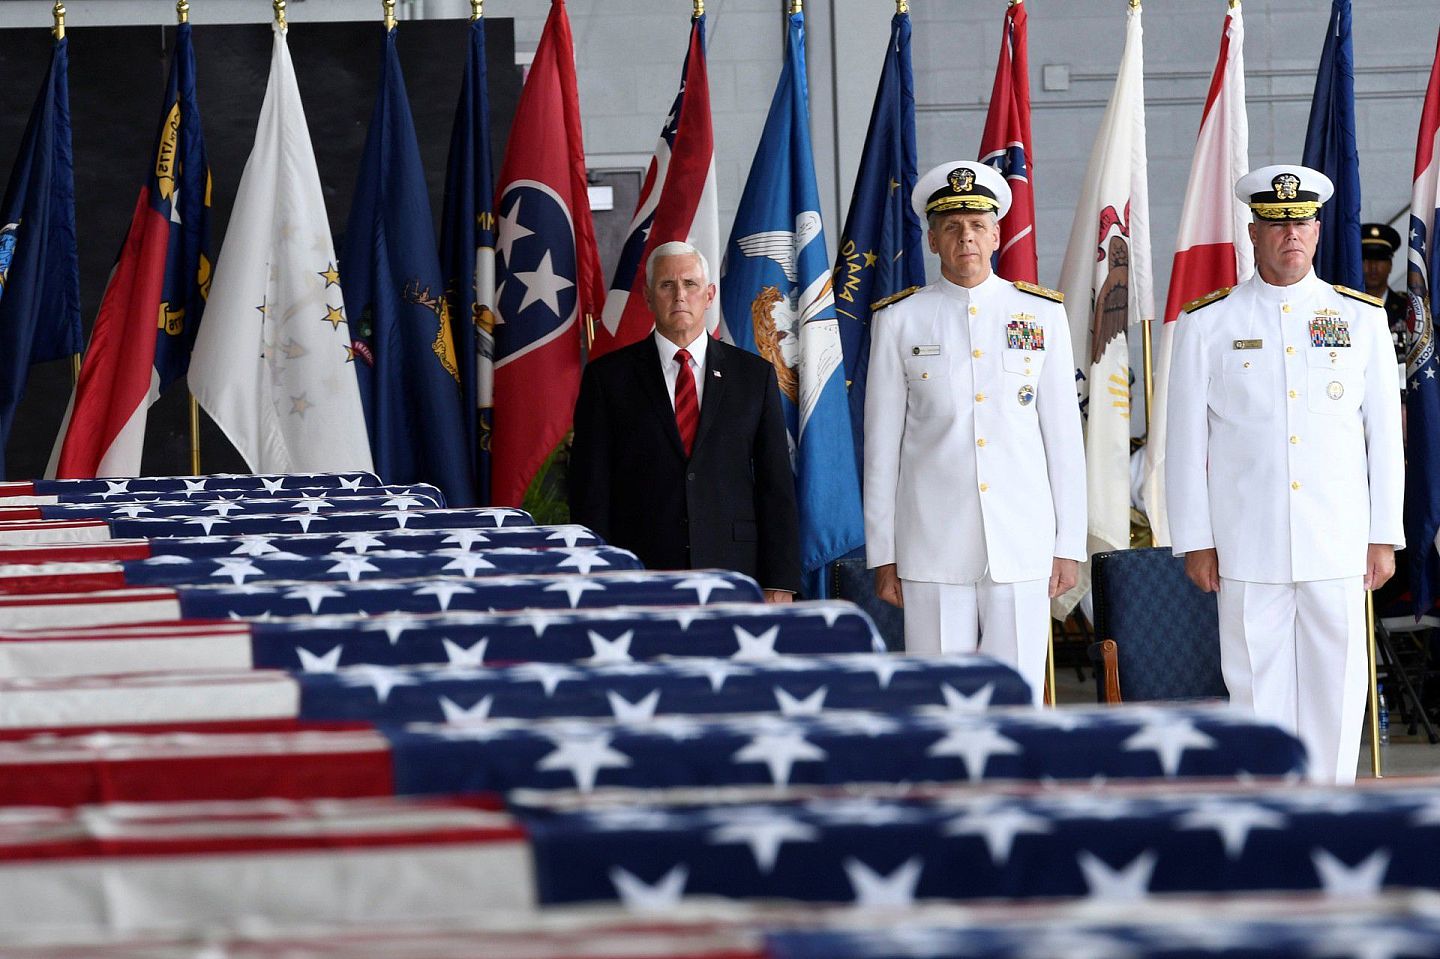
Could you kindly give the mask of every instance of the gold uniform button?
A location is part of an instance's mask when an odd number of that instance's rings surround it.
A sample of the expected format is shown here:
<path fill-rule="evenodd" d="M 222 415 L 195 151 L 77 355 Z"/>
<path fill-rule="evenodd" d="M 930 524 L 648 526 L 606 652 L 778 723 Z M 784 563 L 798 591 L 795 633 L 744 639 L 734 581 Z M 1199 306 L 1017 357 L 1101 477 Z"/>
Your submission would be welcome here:
<path fill-rule="evenodd" d="M 978 315 L 978 307 L 971 305 L 969 308 L 969 315 L 973 316 Z"/>
<path fill-rule="evenodd" d="M 1297 490 L 1301 489 L 1301 483 L 1298 481 L 1292 481 L 1291 486 L 1293 490 Z"/>
<path fill-rule="evenodd" d="M 979 349 L 973 349 L 972 352 L 972 357 L 977 358 L 981 358 L 983 355 L 983 351 Z"/>
<path fill-rule="evenodd" d="M 1252 366 L 1251 362 L 1247 361 L 1242 364 L 1244 368 L 1248 369 Z"/>
<path fill-rule="evenodd" d="M 1297 435 L 1292 435 L 1289 439 L 1290 445 L 1297 445 L 1301 442 Z"/>
<path fill-rule="evenodd" d="M 982 482 L 979 485 L 979 491 L 983 493 L 989 490 L 988 484 Z"/>
<path fill-rule="evenodd" d="M 1287 313 L 1291 312 L 1291 305 L 1287 303 L 1282 305 L 1282 312 Z"/>
<path fill-rule="evenodd" d="M 928 379 L 930 374 L 928 373 L 930 372 L 922 372 L 921 377 L 923 379 Z"/>
<path fill-rule="evenodd" d="M 984 402 L 985 398 L 985 394 L 981 393 L 977 393 L 975 396 L 975 400 L 977 403 Z"/>
<path fill-rule="evenodd" d="M 986 444 L 986 440 L 983 438 L 978 438 L 976 442 L 977 447 L 984 447 Z"/>
<path fill-rule="evenodd" d="M 1289 398 L 1293 399 L 1297 398 L 1299 394 L 1296 390 L 1292 389 L 1288 391 Z"/>
<path fill-rule="evenodd" d="M 1296 352 L 1294 346 L 1287 346 L 1285 350 L 1286 354 L 1292 355 Z"/>

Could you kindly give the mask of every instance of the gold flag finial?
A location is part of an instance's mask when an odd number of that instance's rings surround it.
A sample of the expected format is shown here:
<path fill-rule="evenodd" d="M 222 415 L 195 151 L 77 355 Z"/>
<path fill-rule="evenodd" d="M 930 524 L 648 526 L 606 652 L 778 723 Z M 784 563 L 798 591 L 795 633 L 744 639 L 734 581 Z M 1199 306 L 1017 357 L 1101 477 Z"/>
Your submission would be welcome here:
<path fill-rule="evenodd" d="M 1240 5 L 1240 0 L 1228 0 L 1228 9 L 1233 10 L 1237 9 Z"/>
<path fill-rule="evenodd" d="M 287 30 L 286 10 L 287 4 L 286 0 L 273 0 L 272 4 L 274 11 L 275 22 L 281 30 Z"/>
<path fill-rule="evenodd" d="M 470 21 L 474 22 L 483 18 L 483 14 L 484 0 L 470 0 L 471 12 Z"/>
<path fill-rule="evenodd" d="M 803 13 L 803 0 L 791 0 L 789 9 L 789 13 L 792 15 Z"/>
<path fill-rule="evenodd" d="M 1140 9 L 1142 0 L 1128 0 L 1129 7 L 1133 10 Z"/>
<path fill-rule="evenodd" d="M 692 19 L 697 19 L 705 14 L 705 5 L 704 0 L 694 0 L 692 15 Z"/>
<path fill-rule="evenodd" d="M 396 27 L 395 8 L 395 0 L 382 0 L 382 5 L 384 13 L 384 23 L 387 30 L 392 30 Z"/>
<path fill-rule="evenodd" d="M 896 10 L 897 14 L 904 14 L 908 13 L 909 5 L 907 0 L 896 0 Z"/>
<path fill-rule="evenodd" d="M 177 0 L 176 9 L 178 23 L 184 24 L 189 22 L 189 18 L 190 6 L 188 0 Z"/>
<path fill-rule="evenodd" d="M 52 31 L 55 40 L 60 40 L 65 38 L 65 25 L 66 9 L 64 5 L 60 0 L 56 0 L 52 9 L 52 14 L 54 23 Z"/>

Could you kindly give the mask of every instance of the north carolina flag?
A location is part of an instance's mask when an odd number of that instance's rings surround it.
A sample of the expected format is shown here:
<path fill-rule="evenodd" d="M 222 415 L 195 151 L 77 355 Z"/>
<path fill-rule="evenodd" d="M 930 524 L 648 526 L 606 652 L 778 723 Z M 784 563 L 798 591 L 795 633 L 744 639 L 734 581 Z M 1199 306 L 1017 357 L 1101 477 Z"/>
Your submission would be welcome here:
<path fill-rule="evenodd" d="M 640 196 L 590 351 L 591 359 L 642 339 L 653 327 L 653 317 L 644 301 L 645 263 L 658 244 L 684 240 L 699 249 L 715 272 L 719 266 L 720 252 L 714 146 L 705 51 L 705 15 L 694 18 L 680 85 L 641 188 Z M 714 333 L 721 324 L 721 312 L 718 298 L 706 314 L 706 326 Z"/>
<path fill-rule="evenodd" d="M 81 352 L 83 338 L 80 312 L 73 167 L 68 96 L 68 40 L 61 38 L 54 43 L 51 61 L 34 106 L 0 208 L 0 479 L 6 475 L 4 447 L 32 364 Z"/>
<path fill-rule="evenodd" d="M 1060 284 L 1070 324 L 1076 374 L 1085 413 L 1089 553 L 1129 547 L 1129 469 L 1131 412 L 1128 328 L 1154 317 L 1154 304 L 1150 246 L 1146 136 L 1144 100 L 1142 10 L 1137 6 L 1128 10 L 1125 43 L 1115 85 L 1093 146 L 1063 264 Z M 1066 616 L 1088 587 L 1086 575 L 1074 590 L 1055 601 L 1057 612 Z"/>
<path fill-rule="evenodd" d="M 1164 496 L 1167 395 L 1174 323 L 1185 304 L 1212 291 L 1247 279 L 1253 271 L 1253 251 L 1248 232 L 1249 210 L 1234 197 L 1234 185 L 1248 170 L 1248 135 L 1243 58 L 1244 33 L 1241 3 L 1235 3 L 1224 20 L 1217 60 L 1208 91 L 1183 205 L 1162 330 L 1154 359 L 1153 403 L 1146 449 L 1144 500 L 1156 546 L 1170 545 L 1168 517 Z"/>
<path fill-rule="evenodd" d="M 1440 242 L 1436 242 L 1435 229 L 1440 223 L 1440 37 L 1429 81 L 1417 141 L 1411 209 L 1408 282 L 1415 339 L 1406 360 L 1407 461 L 1404 506 L 1405 536 L 1410 548 L 1405 551 L 1417 616 L 1429 610 L 1440 590 L 1440 539 L 1440 402 L 1440 366 L 1435 349 L 1434 309 L 1440 302 Z"/>
<path fill-rule="evenodd" d="M 494 431 L 492 437 L 492 495 L 495 505 L 518 505 L 543 463 L 569 430 L 579 389 L 582 322 L 598 315 L 605 295 L 589 202 L 571 32 L 563 0 L 553 0 L 515 115 L 497 192 L 498 228 Z"/>
<path fill-rule="evenodd" d="M 1023 0 L 1013 0 L 1006 11 L 999 57 L 979 153 L 980 161 L 990 164 L 1005 177 L 1012 193 L 1012 202 L 1009 212 L 1000 223 L 1000 246 L 995 256 L 994 269 L 997 274 L 1008 280 L 1039 281 L 1035 224 L 1035 206 L 1031 173 L 1033 158 L 1031 151 L 1030 94 L 1028 74 L 1028 18 Z"/>
<path fill-rule="evenodd" d="M 148 408 L 170 383 L 185 374 L 210 287 L 212 266 L 209 251 L 209 215 L 211 183 L 196 97 L 195 64 L 190 23 L 178 25 L 166 94 L 153 151 L 153 166 L 139 195 L 130 226 L 105 292 L 49 472 L 57 477 L 136 476 L 140 471 Z"/>

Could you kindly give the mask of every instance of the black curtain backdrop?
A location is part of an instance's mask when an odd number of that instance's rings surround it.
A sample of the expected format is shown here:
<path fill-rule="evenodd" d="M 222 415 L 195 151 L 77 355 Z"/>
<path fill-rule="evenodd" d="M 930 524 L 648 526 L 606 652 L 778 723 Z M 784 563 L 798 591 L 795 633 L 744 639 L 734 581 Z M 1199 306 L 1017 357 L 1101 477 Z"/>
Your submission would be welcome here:
<path fill-rule="evenodd" d="M 70 87 L 83 315 L 87 336 L 149 164 L 161 110 L 175 27 L 70 28 Z M 337 253 L 341 250 L 355 177 L 376 91 L 384 26 L 377 22 L 291 23 L 288 38 L 318 164 Z M 199 104 L 214 183 L 212 199 L 212 255 L 218 257 L 244 165 L 250 151 L 270 66 L 272 34 L 269 24 L 194 26 Z M 468 42 L 468 23 L 457 21 L 401 21 L 399 48 L 427 177 L 438 236 L 449 141 Z M 12 480 L 42 476 L 70 394 L 69 360 L 34 366 L 7 448 Z M 50 56 L 52 40 L 47 30 L 0 30 L 0 160 L 7 177 Z M 486 18 L 493 157 L 497 174 L 521 87 L 522 73 L 515 65 L 513 20 Z M 150 475 L 189 473 L 188 395 L 179 381 L 151 409 L 142 471 Z M 247 472 L 244 462 L 202 412 L 202 470 Z"/>

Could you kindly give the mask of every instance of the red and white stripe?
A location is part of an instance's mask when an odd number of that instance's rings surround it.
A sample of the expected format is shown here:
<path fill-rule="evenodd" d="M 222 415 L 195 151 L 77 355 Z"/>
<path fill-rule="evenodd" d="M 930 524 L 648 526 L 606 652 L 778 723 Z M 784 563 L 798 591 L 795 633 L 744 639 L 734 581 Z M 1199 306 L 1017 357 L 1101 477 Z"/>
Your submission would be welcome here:
<path fill-rule="evenodd" d="M 253 668 L 250 626 L 243 621 L 195 621 L 73 628 L 47 628 L 14 630 L 0 633 L 0 679 L 50 679 L 100 674 L 171 672 L 191 670 L 249 670 Z"/>
<path fill-rule="evenodd" d="M 75 520 L 22 520 L 0 521 L 0 546 L 33 546 L 49 544 L 98 543 L 112 540 L 109 525 L 104 520 L 92 519 Z"/>
<path fill-rule="evenodd" d="M 1208 92 L 1182 210 L 1162 329 L 1155 354 L 1153 394 L 1144 485 L 1144 501 L 1156 545 L 1170 545 L 1164 489 L 1167 395 L 1173 325 L 1185 304 L 1212 291 L 1246 280 L 1253 271 L 1253 251 L 1247 230 L 1248 210 L 1234 197 L 1234 185 L 1248 170 L 1248 129 L 1243 58 L 1244 34 L 1241 3 L 1235 3 L 1225 18 L 1217 61 Z"/>
<path fill-rule="evenodd" d="M 176 591 L 168 588 L 133 588 L 109 590 L 80 594 L 64 593 L 14 596 L 0 595 L 0 633 L 16 630 L 178 621 L 182 618 Z"/>

